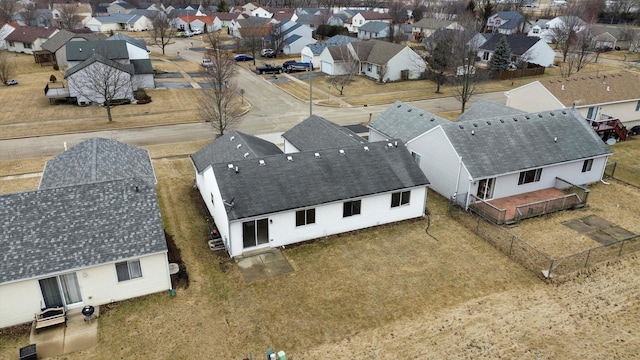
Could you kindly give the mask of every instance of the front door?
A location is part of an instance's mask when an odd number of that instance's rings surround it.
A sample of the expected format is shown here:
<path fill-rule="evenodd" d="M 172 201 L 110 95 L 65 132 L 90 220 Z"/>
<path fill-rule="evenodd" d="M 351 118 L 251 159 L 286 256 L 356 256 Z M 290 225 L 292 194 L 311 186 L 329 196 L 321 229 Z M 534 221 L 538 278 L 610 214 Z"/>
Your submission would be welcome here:
<path fill-rule="evenodd" d="M 269 239 L 268 218 L 249 221 L 243 223 L 243 247 L 245 248 L 254 247 L 260 245 L 269 243 Z"/>
<path fill-rule="evenodd" d="M 477 197 L 483 200 L 491 199 L 493 196 L 493 191 L 495 180 L 495 178 L 490 178 L 488 179 L 483 179 L 479 181 L 477 192 Z"/>
<path fill-rule="evenodd" d="M 39 280 L 41 291 L 45 306 L 47 308 L 62 306 L 67 306 L 83 302 L 77 278 L 76 273 L 70 273 L 49 278 Z"/>

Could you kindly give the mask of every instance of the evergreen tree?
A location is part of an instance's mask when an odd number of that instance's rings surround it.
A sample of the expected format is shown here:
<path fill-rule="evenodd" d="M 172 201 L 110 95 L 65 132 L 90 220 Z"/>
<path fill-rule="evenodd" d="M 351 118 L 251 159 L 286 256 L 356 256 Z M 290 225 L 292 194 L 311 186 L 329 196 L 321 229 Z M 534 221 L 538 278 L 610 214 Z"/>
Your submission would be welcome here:
<path fill-rule="evenodd" d="M 436 46 L 432 53 L 428 63 L 430 67 L 434 72 L 436 76 L 437 86 L 436 93 L 440 93 L 440 86 L 442 85 L 444 78 L 444 73 L 448 67 L 448 57 L 451 56 L 451 48 L 447 43 L 443 41 L 439 41 Z"/>
<path fill-rule="evenodd" d="M 489 62 L 489 67 L 490 71 L 494 72 L 498 72 L 508 70 L 511 63 L 511 51 L 509 46 L 506 40 L 506 37 L 502 37 L 498 43 Z"/>
<path fill-rule="evenodd" d="M 220 1 L 218 4 L 218 12 L 229 12 L 229 6 L 226 1 L 222 0 L 220 0 Z"/>

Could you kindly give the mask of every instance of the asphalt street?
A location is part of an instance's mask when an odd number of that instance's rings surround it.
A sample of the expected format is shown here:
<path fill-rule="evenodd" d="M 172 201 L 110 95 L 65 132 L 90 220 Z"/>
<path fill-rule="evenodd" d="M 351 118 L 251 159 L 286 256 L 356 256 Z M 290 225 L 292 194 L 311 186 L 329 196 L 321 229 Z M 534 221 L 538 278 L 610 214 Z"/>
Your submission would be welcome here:
<path fill-rule="evenodd" d="M 63 135 L 46 136 L 6 140 L 0 140 L 0 161 L 56 155 L 64 151 L 64 146 L 70 147 L 80 142 L 93 137 L 102 137 L 115 139 L 134 145 L 139 146 L 174 143 L 190 141 L 213 139 L 215 134 L 211 126 L 204 123 L 192 123 L 141 128 L 101 131 Z M 277 135 L 289 129 L 309 116 L 309 102 L 297 99 L 248 70 L 248 63 L 240 66 L 238 79 L 239 87 L 244 90 L 244 99 L 252 105 L 251 109 L 235 127 L 237 130 L 255 135 L 261 135 L 271 140 L 278 139 Z M 313 105 L 313 113 L 341 125 L 347 125 L 363 123 L 377 116 L 390 105 L 384 105 L 361 107 L 329 107 Z M 194 47 L 202 47 L 202 43 L 196 38 L 180 39 L 165 49 L 167 54 L 178 55 L 187 60 L 199 63 L 203 55 L 201 51 L 189 50 Z M 453 98 L 442 98 L 410 102 L 411 105 L 434 113 L 459 109 L 460 103 Z M 473 95 L 472 103 L 482 98 L 505 104 L 506 100 L 502 92 Z"/>

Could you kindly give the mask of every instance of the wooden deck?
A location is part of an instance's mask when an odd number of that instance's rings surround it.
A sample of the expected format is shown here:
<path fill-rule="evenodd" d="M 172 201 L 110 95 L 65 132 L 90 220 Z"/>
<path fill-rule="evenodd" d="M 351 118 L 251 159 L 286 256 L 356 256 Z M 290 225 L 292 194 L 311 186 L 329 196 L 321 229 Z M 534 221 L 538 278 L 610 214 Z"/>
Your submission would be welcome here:
<path fill-rule="evenodd" d="M 540 190 L 503 198 L 487 201 L 490 204 L 500 209 L 505 209 L 506 211 L 505 221 L 509 221 L 515 219 L 516 215 L 516 207 L 522 205 L 528 204 L 540 201 L 548 200 L 561 197 L 567 195 L 564 191 L 556 188 L 549 188 Z"/>

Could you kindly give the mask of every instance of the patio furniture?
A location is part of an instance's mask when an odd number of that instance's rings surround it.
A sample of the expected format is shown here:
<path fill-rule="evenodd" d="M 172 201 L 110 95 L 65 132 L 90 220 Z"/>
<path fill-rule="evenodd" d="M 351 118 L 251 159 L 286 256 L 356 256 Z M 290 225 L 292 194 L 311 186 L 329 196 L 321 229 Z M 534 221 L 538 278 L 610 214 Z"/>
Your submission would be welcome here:
<path fill-rule="evenodd" d="M 36 324 L 35 328 L 37 334 L 40 329 L 60 324 L 66 324 L 66 312 L 64 307 L 57 307 L 53 308 L 49 308 L 35 314 L 35 320 Z"/>

